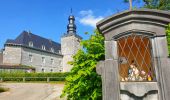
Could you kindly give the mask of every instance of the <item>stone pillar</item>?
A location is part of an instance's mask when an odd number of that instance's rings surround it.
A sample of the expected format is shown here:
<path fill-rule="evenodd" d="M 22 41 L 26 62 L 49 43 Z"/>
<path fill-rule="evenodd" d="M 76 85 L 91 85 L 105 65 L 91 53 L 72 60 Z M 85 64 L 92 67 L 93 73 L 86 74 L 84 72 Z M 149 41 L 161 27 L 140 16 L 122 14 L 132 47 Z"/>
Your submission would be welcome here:
<path fill-rule="evenodd" d="M 170 82 L 169 74 L 170 68 L 170 62 L 168 58 L 168 50 L 166 36 L 159 36 L 157 37 L 156 37 L 153 39 L 152 40 L 153 53 L 154 63 L 156 74 L 157 79 L 160 93 L 160 100 L 169 100 L 170 96 L 170 84 L 169 86 Z"/>
<path fill-rule="evenodd" d="M 115 41 L 105 41 L 105 61 L 100 61 L 97 65 L 97 73 L 99 73 L 102 77 L 102 86 L 103 100 L 120 100 L 120 96 L 119 81 L 119 77 L 118 79 L 119 74 L 118 67 L 117 46 L 117 42 Z"/>

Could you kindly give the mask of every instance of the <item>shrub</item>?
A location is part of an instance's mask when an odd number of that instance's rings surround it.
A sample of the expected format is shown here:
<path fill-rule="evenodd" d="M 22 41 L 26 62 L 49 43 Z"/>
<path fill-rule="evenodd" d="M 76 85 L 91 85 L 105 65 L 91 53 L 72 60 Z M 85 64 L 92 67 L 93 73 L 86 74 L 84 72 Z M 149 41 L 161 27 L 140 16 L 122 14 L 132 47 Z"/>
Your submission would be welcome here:
<path fill-rule="evenodd" d="M 102 98 L 102 87 L 101 76 L 99 76 L 96 72 L 96 65 L 98 61 L 103 60 L 104 60 L 105 56 L 104 55 L 104 38 L 98 31 L 94 31 L 96 32 L 92 35 L 91 36 L 89 40 L 85 40 L 81 42 L 83 49 L 78 51 L 76 55 L 73 58 L 73 62 L 71 62 L 69 63 L 73 65 L 73 67 L 69 75 L 67 76 L 64 89 L 62 94 L 61 97 L 62 97 L 66 96 L 68 100 L 101 100 Z"/>
<path fill-rule="evenodd" d="M 8 72 L 1 72 L 0 74 L 0 78 L 3 78 L 3 81 L 16 81 L 20 82 L 18 81 L 23 81 L 23 77 L 25 77 L 25 81 L 46 81 L 48 76 L 49 78 L 50 76 L 50 81 L 65 81 L 65 77 L 69 74 L 68 72 L 64 73 L 58 73 L 60 72 L 52 73 L 31 73 L 17 72 L 10 72 L 12 73 Z"/>
<path fill-rule="evenodd" d="M 167 27 L 166 32 L 168 45 L 169 57 L 170 55 L 170 23 Z"/>

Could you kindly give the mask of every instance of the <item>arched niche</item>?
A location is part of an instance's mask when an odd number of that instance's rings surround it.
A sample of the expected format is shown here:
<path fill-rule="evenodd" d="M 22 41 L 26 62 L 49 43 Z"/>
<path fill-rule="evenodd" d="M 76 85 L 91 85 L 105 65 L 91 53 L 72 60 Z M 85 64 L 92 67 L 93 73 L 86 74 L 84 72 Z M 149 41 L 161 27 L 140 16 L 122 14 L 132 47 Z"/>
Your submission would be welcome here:
<path fill-rule="evenodd" d="M 134 32 L 129 32 L 125 34 L 119 36 L 115 36 L 115 38 L 114 38 L 117 42 L 117 48 L 119 69 L 120 81 L 124 82 L 134 82 L 139 81 L 144 82 L 148 81 L 149 82 L 156 81 L 155 69 L 153 65 L 153 56 L 152 51 L 151 38 L 155 35 L 147 33 L 136 32 L 132 31 Z"/>

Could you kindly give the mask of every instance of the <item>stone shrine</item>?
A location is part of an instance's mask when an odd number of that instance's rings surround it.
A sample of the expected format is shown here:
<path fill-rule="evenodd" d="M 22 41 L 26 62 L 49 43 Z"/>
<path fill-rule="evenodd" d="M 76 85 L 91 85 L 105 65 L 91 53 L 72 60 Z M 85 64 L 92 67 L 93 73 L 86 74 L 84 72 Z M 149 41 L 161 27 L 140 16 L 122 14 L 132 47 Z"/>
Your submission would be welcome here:
<path fill-rule="evenodd" d="M 101 75 L 102 79 L 102 88 L 103 100 L 169 100 L 170 98 L 170 60 L 168 57 L 168 51 L 166 35 L 165 31 L 166 27 L 170 22 L 170 12 L 166 11 L 154 10 L 140 9 L 142 10 L 136 10 L 126 11 L 109 17 L 104 19 L 98 23 L 97 22 L 97 27 L 99 31 L 104 35 L 105 39 L 105 61 L 100 61 L 97 65 L 97 73 Z"/>

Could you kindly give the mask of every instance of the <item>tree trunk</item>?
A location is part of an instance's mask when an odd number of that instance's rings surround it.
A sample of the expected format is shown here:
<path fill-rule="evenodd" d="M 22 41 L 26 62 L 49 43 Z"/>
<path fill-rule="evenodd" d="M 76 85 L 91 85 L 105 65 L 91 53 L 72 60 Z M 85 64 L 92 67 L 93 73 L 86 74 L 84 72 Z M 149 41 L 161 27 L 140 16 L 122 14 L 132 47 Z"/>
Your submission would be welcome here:
<path fill-rule="evenodd" d="M 129 0 L 129 10 L 132 10 L 132 0 Z"/>

